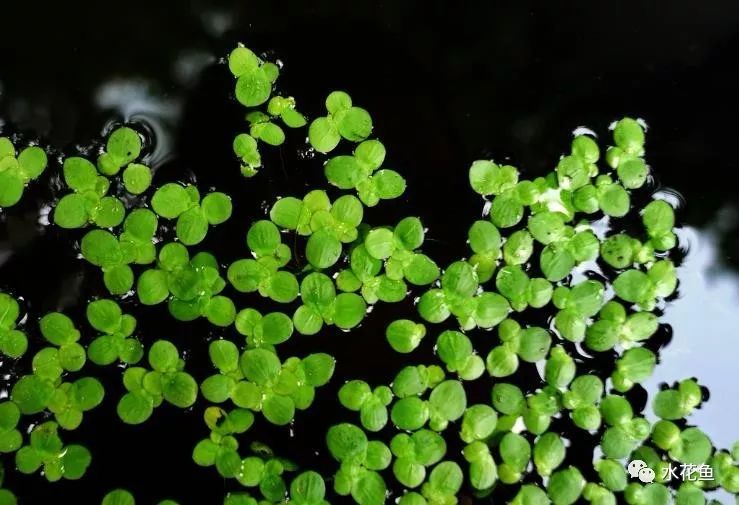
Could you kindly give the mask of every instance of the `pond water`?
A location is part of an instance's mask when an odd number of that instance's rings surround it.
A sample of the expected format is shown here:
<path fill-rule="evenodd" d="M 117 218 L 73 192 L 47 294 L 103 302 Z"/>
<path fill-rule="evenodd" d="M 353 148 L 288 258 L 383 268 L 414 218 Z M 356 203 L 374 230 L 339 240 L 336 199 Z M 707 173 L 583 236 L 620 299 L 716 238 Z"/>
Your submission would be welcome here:
<path fill-rule="evenodd" d="M 605 139 L 610 121 L 625 115 L 643 117 L 649 125 L 646 157 L 655 175 L 654 188 L 679 194 L 680 247 L 679 294 L 664 306 L 665 340 L 655 374 L 645 386 L 650 396 L 663 384 L 694 376 L 710 391 L 710 398 L 689 420 L 703 429 L 718 447 L 730 447 L 737 437 L 736 421 L 739 417 L 739 239 L 739 187 L 735 184 L 738 77 L 733 62 L 739 50 L 739 4 L 732 2 L 670 2 L 669 10 L 623 1 L 613 10 L 583 2 L 559 6 L 495 6 L 486 4 L 445 7 L 443 2 L 351 2 L 300 3 L 193 1 L 174 6 L 133 0 L 118 6 L 84 0 L 73 7 L 57 2 L 15 3 L 5 6 L 0 71 L 0 133 L 17 132 L 69 154 L 98 140 L 114 123 L 131 122 L 148 134 L 147 160 L 156 171 L 155 184 L 174 179 L 228 192 L 237 204 L 229 225 L 211 232 L 202 249 L 212 248 L 225 265 L 245 254 L 244 231 L 277 196 L 298 195 L 323 183 L 320 161 L 305 155 L 302 139 L 293 139 L 256 179 L 243 180 L 231 157 L 231 138 L 245 127 L 241 111 L 230 95 L 233 84 L 221 61 L 238 40 L 285 63 L 279 84 L 312 118 L 321 112 L 326 93 L 343 88 L 374 116 L 375 133 L 388 148 L 388 164 L 407 177 L 409 188 L 400 205 L 379 206 L 366 215 L 369 223 L 392 223 L 411 212 L 428 225 L 428 252 L 441 266 L 464 255 L 467 224 L 479 217 L 482 201 L 468 189 L 466 172 L 472 160 L 489 157 L 516 165 L 530 179 L 551 170 L 577 127 L 588 126 Z M 200 403 L 186 413 L 163 405 L 143 427 L 123 426 L 116 418 L 115 403 L 121 392 L 120 369 L 102 372 L 108 397 L 68 439 L 85 443 L 93 452 L 93 464 L 83 481 L 46 484 L 41 477 L 8 475 L 6 483 L 26 503 L 97 504 L 108 489 L 127 486 L 143 504 L 170 497 L 183 503 L 218 503 L 225 492 L 237 488 L 210 469 L 196 468 L 189 456 L 196 441 L 206 436 Z M 0 288 L 22 296 L 32 314 L 61 309 L 81 316 L 87 298 L 103 294 L 97 272 L 79 259 L 73 245 L 81 236 L 44 225 L 43 208 L 60 189 L 52 184 L 35 184 L 19 206 L 0 214 Z M 387 352 L 383 328 L 391 319 L 412 314 L 410 306 L 378 306 L 357 332 L 328 331 L 312 339 L 295 335 L 287 348 L 290 354 L 325 351 L 337 357 L 336 385 L 356 377 L 387 384 L 405 358 Z M 258 423 L 259 439 L 304 466 L 329 471 L 335 467 L 322 444 L 327 425 L 354 416 L 337 410 L 334 385 L 320 392 L 314 407 L 317 417 L 298 417 L 292 427 L 281 429 Z M 158 309 L 135 309 L 144 339 L 169 338 L 188 351 L 188 368 L 207 373 L 206 342 L 222 334 L 206 324 L 176 324 Z M 28 364 L 3 362 L 0 371 L 11 375 Z M 432 352 L 430 345 L 420 349 L 415 362 L 423 362 Z M 259 303 L 252 297 L 237 297 L 238 306 Z M 589 460 L 593 454 L 577 454 L 571 461 Z"/>

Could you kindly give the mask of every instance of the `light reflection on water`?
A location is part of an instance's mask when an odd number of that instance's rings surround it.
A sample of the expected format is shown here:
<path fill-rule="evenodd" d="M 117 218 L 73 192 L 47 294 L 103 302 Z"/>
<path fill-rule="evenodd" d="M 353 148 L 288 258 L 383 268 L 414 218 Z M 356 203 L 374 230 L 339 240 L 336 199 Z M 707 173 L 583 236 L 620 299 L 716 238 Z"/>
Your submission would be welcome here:
<path fill-rule="evenodd" d="M 97 90 L 94 97 L 95 104 L 101 109 L 115 111 L 127 122 L 143 123 L 152 130 L 153 138 L 148 140 L 154 141 L 150 164 L 153 168 L 173 155 L 175 131 L 182 114 L 182 101 L 181 97 L 169 95 L 155 90 L 152 84 L 146 80 L 138 78 L 116 78 L 103 83 Z"/>
<path fill-rule="evenodd" d="M 717 448 L 730 448 L 736 439 L 736 420 L 739 416 L 739 384 L 736 380 L 736 369 L 739 358 L 739 274 L 724 265 L 718 245 L 719 235 L 712 229 L 702 230 L 685 226 L 680 239 L 687 238 L 690 244 L 688 255 L 678 269 L 680 297 L 668 303 L 662 321 L 671 325 L 673 330 L 673 338 L 669 345 L 660 351 L 660 361 L 654 374 L 644 386 L 649 393 L 650 399 L 647 409 L 651 416 L 651 400 L 659 389 L 659 384 L 665 382 L 671 384 L 675 381 L 695 376 L 700 384 L 710 389 L 710 400 L 688 418 L 689 423 L 698 426 L 709 435 Z"/>

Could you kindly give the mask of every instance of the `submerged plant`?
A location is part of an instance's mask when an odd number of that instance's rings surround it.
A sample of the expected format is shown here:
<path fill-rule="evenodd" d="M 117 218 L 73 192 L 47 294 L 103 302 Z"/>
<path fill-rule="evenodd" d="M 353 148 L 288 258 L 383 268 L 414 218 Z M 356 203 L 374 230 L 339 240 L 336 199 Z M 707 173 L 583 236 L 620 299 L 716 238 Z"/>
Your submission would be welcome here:
<path fill-rule="evenodd" d="M 180 409 L 201 408 L 207 432 L 193 447 L 191 461 L 248 490 L 227 492 L 225 505 L 357 503 L 361 505 L 454 505 L 470 495 L 481 498 L 507 492 L 513 505 L 627 502 L 631 505 L 706 503 L 706 491 L 718 488 L 739 494 L 739 449 L 718 451 L 704 432 L 684 421 L 704 400 L 702 387 L 690 378 L 657 392 L 650 404 L 660 420 L 649 422 L 630 393 L 650 378 L 660 358 L 653 338 L 660 330 L 659 311 L 677 290 L 675 212 L 669 203 L 656 197 L 638 209 L 650 182 L 643 123 L 628 117 L 613 124 L 613 145 L 603 149 L 591 135 L 577 135 L 549 174 L 528 181 L 518 168 L 488 160 L 473 161 L 467 174 L 472 191 L 483 198 L 481 218 L 466 226 L 469 253 L 442 266 L 424 252 L 428 232 L 420 218 L 410 215 L 388 224 L 365 222 L 371 207 L 404 194 L 407 180 L 385 164 L 389 151 L 374 135 L 373 119 L 343 91 L 332 91 L 325 102 L 326 115 L 311 119 L 298 112 L 295 99 L 275 91 L 280 67 L 240 45 L 228 57 L 236 101 L 245 107 L 245 131 L 236 134 L 232 145 L 242 174 L 251 178 L 263 164 L 262 150 L 282 146 L 293 135 L 322 160 L 329 191 L 318 188 L 267 203 L 268 217 L 247 222 L 244 253 L 224 264 L 211 252 L 199 250 L 211 227 L 226 223 L 234 212 L 230 196 L 210 187 L 204 197 L 197 185 L 165 182 L 153 188 L 142 135 L 131 125 L 113 129 L 94 163 L 79 155 L 63 158 L 61 173 L 68 189 L 53 209 L 53 222 L 65 231 L 95 225 L 80 238 L 81 257 L 99 270 L 111 298 L 92 297 L 84 308 L 91 332 L 60 312 L 22 315 L 17 299 L 0 292 L 0 352 L 9 359 L 20 359 L 28 349 L 31 323 L 37 319 L 45 347 L 34 348 L 29 373 L 18 375 L 0 406 L 0 452 L 14 454 L 19 472 L 42 471 L 48 481 L 82 478 L 92 458 L 83 445 L 64 445 L 57 430 L 74 431 L 109 393 L 91 373 L 101 366 L 120 364 L 125 391 L 117 400 L 117 415 L 126 424 L 143 424 L 164 401 Z M 282 427 L 315 411 L 314 403 L 341 364 L 325 351 L 284 358 L 293 344 L 311 346 L 332 325 L 351 334 L 378 305 L 406 300 L 414 299 L 414 312 L 394 316 L 374 343 L 414 359 L 389 372 L 392 382 L 371 385 L 356 373 L 338 389 L 338 402 L 355 421 L 326 426 L 325 444 L 336 465 L 332 475 L 301 467 L 258 442 L 260 422 Z M 184 324 L 200 319 L 217 334 L 206 341 L 211 375 L 193 378 L 177 335 L 155 340 L 137 327 L 138 310 L 158 310 L 166 301 L 166 314 Z M 42 174 L 47 162 L 44 149 L 30 146 L 18 154 L 10 139 L 0 137 L 0 207 L 17 204 L 26 183 Z M 671 483 L 662 476 L 649 483 L 629 480 L 625 461 L 638 458 L 657 476 L 672 464 L 707 465 L 716 477 L 711 481 Z M 591 468 L 573 465 L 573 436 L 598 442 L 598 457 Z M 103 505 L 134 505 L 133 494 L 118 488 L 102 498 Z M 52 417 L 24 434 L 28 416 Z M 636 214 L 637 229 L 622 230 L 622 218 Z M 16 502 L 11 492 L 1 489 L 0 504 Z M 606 232 L 594 223 L 600 218 L 610 223 Z M 590 355 L 606 366 L 593 367 Z"/>

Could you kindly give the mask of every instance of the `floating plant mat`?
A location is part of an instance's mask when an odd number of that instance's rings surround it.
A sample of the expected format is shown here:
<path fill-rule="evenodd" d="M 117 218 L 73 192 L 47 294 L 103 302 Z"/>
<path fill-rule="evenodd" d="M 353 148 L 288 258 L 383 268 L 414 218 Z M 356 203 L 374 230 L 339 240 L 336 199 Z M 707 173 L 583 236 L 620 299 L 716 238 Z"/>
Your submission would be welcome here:
<path fill-rule="evenodd" d="M 75 244 L 62 264 L 72 268 L 65 302 L 45 312 L 23 284 L 0 279 L 0 344 L 8 394 L 0 404 L 0 446 L 5 470 L 0 505 L 22 502 L 31 484 L 51 498 L 64 481 L 103 479 L 111 485 L 97 496 L 69 496 L 74 503 L 132 504 L 141 489 L 161 503 L 224 503 L 228 505 L 353 503 L 409 505 L 504 501 L 519 505 L 555 503 L 701 504 L 716 489 L 739 494 L 739 446 L 720 451 L 688 417 L 707 397 L 697 378 L 681 377 L 648 400 L 642 387 L 657 365 L 664 329 L 659 320 L 677 290 L 675 214 L 669 202 L 652 196 L 650 168 L 645 160 L 645 124 L 629 117 L 614 122 L 609 142 L 579 133 L 548 175 L 529 180 L 516 167 L 479 159 L 466 172 L 471 190 L 440 203 L 439 212 L 453 213 L 453 198 L 480 198 L 481 218 L 467 224 L 467 244 L 458 244 L 459 257 L 444 263 L 435 260 L 422 216 L 397 203 L 408 187 L 402 168 L 385 164 L 392 149 L 373 136 L 372 116 L 343 90 L 328 94 L 323 115 L 311 118 L 277 85 L 281 67 L 240 46 L 228 56 L 236 107 L 242 107 L 246 123 L 232 138 L 231 166 L 210 168 L 239 172 L 239 185 L 250 186 L 279 166 L 281 147 L 298 148 L 315 171 L 268 202 L 265 213 L 246 212 L 238 188 L 206 186 L 183 174 L 153 173 L 150 165 L 151 132 L 136 123 L 114 125 L 93 148 L 70 152 L 27 143 L 19 134 L 0 138 L 0 205 L 4 221 L 31 212 L 53 236 Z M 213 476 L 195 497 L 148 482 L 111 478 L 122 460 L 134 465 L 138 457 Z M 40 211 L 41 198 L 27 194 L 48 177 L 51 208 Z M 99 441 L 119 435 L 128 442 L 111 456 Z M 644 418 L 647 400 L 659 419 Z M 676 479 L 674 467 L 688 471 Z"/>

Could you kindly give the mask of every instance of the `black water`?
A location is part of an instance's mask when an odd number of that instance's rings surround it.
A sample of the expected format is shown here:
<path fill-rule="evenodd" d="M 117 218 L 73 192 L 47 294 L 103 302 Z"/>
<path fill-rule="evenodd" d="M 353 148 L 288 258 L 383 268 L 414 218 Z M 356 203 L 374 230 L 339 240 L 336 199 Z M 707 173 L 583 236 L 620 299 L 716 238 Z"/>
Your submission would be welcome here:
<path fill-rule="evenodd" d="M 404 173 L 410 187 L 401 205 L 380 205 L 366 215 L 372 224 L 393 223 L 409 213 L 420 216 L 429 229 L 427 250 L 442 265 L 463 255 L 466 226 L 479 215 L 481 203 L 467 187 L 466 171 L 471 161 L 485 156 L 514 163 L 530 178 L 547 172 L 568 147 L 572 129 L 585 124 L 607 139 L 607 124 L 624 114 L 642 117 L 649 123 L 647 155 L 660 187 L 673 188 L 680 197 L 681 246 L 687 252 L 680 269 L 680 294 L 665 310 L 660 367 L 647 389 L 654 391 L 660 383 L 696 375 L 711 391 L 712 398 L 693 418 L 722 448 L 733 444 L 739 406 L 736 368 L 739 288 L 739 191 L 736 185 L 737 56 L 739 52 L 739 5 L 733 2 L 617 2 L 609 6 L 591 2 L 445 5 L 441 2 L 147 2 L 132 0 L 128 2 L 14 2 L 3 5 L 0 44 L 0 115 L 3 133 L 19 132 L 68 154 L 97 140 L 110 125 L 129 121 L 149 135 L 148 161 L 157 169 L 155 183 L 178 179 L 229 192 L 237 203 L 230 223 L 213 231 L 201 248 L 212 250 L 225 265 L 247 253 L 244 238 L 248 223 L 264 214 L 264 203 L 323 184 L 319 161 L 295 156 L 303 139 L 291 138 L 287 146 L 269 156 L 268 167 L 255 180 L 243 181 L 231 158 L 230 143 L 235 132 L 245 129 L 241 109 L 230 96 L 232 81 L 219 60 L 239 41 L 285 63 L 279 88 L 296 97 L 302 111 L 313 117 L 322 112 L 323 97 L 332 89 L 345 89 L 374 116 L 376 134 L 388 148 L 387 164 Z M 218 504 L 224 493 L 239 486 L 191 463 L 190 453 L 197 440 L 206 436 L 200 403 L 187 413 L 163 405 L 143 427 L 126 427 L 116 419 L 115 404 L 122 391 L 119 369 L 100 370 L 108 391 L 104 405 L 87 415 L 81 430 L 63 434 L 66 441 L 86 443 L 93 453 L 93 463 L 83 481 L 46 484 L 42 477 L 8 473 L 6 483 L 26 504 L 56 503 L 95 504 L 113 487 L 128 487 L 144 505 L 170 496 L 183 504 Z M 53 185 L 36 184 L 20 205 L 0 215 L 0 288 L 23 297 L 31 320 L 50 310 L 64 310 L 82 320 L 85 300 L 104 293 L 97 272 L 79 259 L 72 245 L 81 235 L 38 224 L 39 210 L 56 193 Z M 339 358 L 334 385 L 358 376 L 377 384 L 389 381 L 406 359 L 389 352 L 382 333 L 388 320 L 412 314 L 408 306 L 378 306 L 358 332 L 329 331 L 317 337 L 294 336 L 283 352 L 299 355 L 325 350 Z M 334 467 L 324 448 L 323 434 L 330 423 L 355 417 L 337 409 L 334 386 L 320 390 L 310 415 L 298 415 L 293 430 L 272 428 L 261 420 L 244 440 L 260 439 L 304 466 L 328 471 Z M 160 309 L 134 309 L 144 342 L 166 337 L 188 351 L 188 368 L 201 378 L 207 369 L 206 342 L 222 333 L 205 324 L 176 324 Z M 572 461 L 583 464 L 592 457 L 592 441 L 583 438 L 572 452 Z M 486 401 L 489 383 L 472 392 L 476 401 Z M 27 359 L 17 364 L 4 363 L 1 370 L 23 372 Z M 255 297 L 237 296 L 240 308 L 258 303 Z M 415 360 L 422 363 L 430 352 L 431 338 Z"/>

